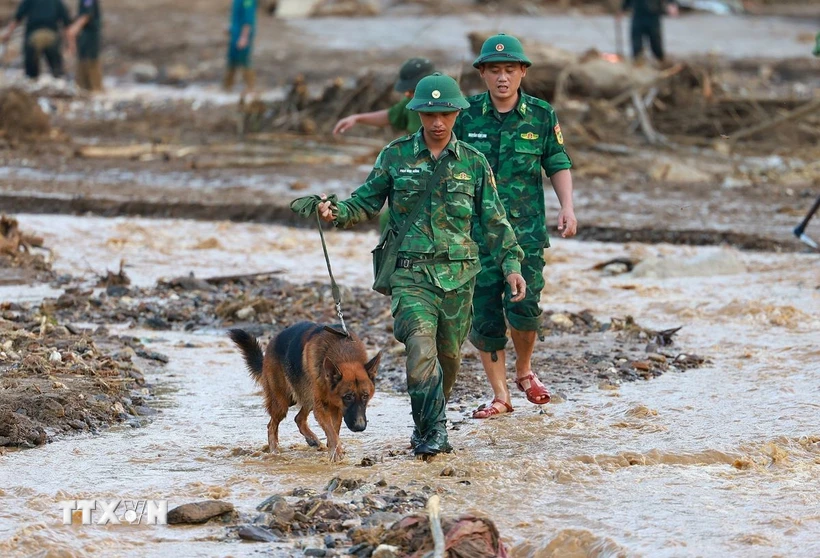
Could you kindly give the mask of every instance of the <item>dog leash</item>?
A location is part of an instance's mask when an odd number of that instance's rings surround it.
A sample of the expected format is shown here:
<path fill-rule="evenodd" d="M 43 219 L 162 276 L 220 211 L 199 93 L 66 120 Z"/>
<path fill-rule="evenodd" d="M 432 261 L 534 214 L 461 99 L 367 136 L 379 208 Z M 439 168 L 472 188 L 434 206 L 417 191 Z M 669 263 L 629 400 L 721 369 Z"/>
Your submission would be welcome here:
<path fill-rule="evenodd" d="M 343 313 L 341 307 L 341 292 L 336 282 L 332 272 L 331 265 L 323 233 L 322 222 L 317 208 L 316 212 L 317 222 L 324 254 L 331 283 L 331 287 L 332 295 L 334 299 L 336 312 L 342 328 L 343 333 L 333 328 L 327 327 L 325 329 L 339 335 L 350 336 L 345 324 Z"/>

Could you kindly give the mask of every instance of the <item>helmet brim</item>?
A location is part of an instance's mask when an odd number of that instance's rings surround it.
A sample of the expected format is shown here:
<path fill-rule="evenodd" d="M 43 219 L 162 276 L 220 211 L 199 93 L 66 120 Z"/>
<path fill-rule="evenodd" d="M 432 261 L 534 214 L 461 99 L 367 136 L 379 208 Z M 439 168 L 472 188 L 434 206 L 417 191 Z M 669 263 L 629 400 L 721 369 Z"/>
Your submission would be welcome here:
<path fill-rule="evenodd" d="M 419 82 L 424 76 L 419 76 L 415 78 L 404 79 L 400 79 L 396 82 L 395 87 L 395 91 L 402 93 L 414 91 Z"/>
<path fill-rule="evenodd" d="M 504 63 L 515 62 L 523 64 L 527 67 L 532 66 L 532 62 L 525 56 L 521 55 L 517 55 L 500 52 L 496 52 L 480 56 L 474 61 L 473 66 L 475 68 L 479 68 L 482 64 L 493 63 Z"/>
<path fill-rule="evenodd" d="M 407 105 L 407 109 L 417 112 L 426 112 L 430 113 L 439 112 L 451 112 L 463 110 L 469 108 L 470 104 L 465 99 L 461 98 L 462 99 L 431 101 L 422 101 L 412 102 Z"/>

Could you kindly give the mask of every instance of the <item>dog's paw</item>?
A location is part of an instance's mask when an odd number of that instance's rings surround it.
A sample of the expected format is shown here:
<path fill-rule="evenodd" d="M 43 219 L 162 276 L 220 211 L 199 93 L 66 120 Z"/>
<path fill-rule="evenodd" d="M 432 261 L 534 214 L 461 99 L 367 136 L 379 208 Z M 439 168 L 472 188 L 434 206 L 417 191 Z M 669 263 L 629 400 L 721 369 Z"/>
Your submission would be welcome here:
<path fill-rule="evenodd" d="M 337 445 L 335 449 L 330 452 L 329 458 L 331 462 L 339 462 L 344 459 L 345 453 L 341 445 Z"/>
<path fill-rule="evenodd" d="M 310 447 L 317 448 L 321 449 L 321 445 L 320 441 L 316 438 L 315 437 L 313 438 L 305 437 L 305 439 L 307 443 Z"/>

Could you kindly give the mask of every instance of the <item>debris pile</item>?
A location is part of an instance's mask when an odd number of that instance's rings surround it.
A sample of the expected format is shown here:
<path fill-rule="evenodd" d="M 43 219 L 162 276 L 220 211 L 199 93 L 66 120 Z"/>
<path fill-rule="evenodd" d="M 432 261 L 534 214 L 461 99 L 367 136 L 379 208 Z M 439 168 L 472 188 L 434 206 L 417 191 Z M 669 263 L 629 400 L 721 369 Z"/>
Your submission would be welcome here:
<path fill-rule="evenodd" d="M 30 268 L 40 271 L 50 271 L 52 265 L 44 259 L 43 254 L 36 254 L 32 252 L 32 248 L 43 248 L 43 238 L 21 232 L 17 220 L 5 215 L 0 215 L 0 268 L 9 267 L 23 267 Z"/>
<path fill-rule="evenodd" d="M 374 484 L 357 479 L 342 479 L 337 477 L 330 481 L 323 492 L 299 487 L 286 494 L 270 496 L 256 508 L 260 513 L 250 523 L 229 528 L 229 533 L 245 540 L 273 542 L 297 538 L 306 556 L 348 555 L 358 557 L 383 556 L 423 556 L 434 549 L 434 540 L 440 539 L 447 556 L 469 558 L 493 558 L 506 556 L 506 550 L 500 540 L 499 532 L 491 519 L 470 514 L 440 517 L 431 502 L 437 502 L 439 490 L 429 486 L 400 488 L 381 479 Z M 441 477 L 454 476 L 445 467 Z M 431 523 L 441 528 L 431 530 Z"/>
<path fill-rule="evenodd" d="M 35 99 L 23 90 L 16 88 L 0 90 L 0 138 L 6 138 L 10 140 L 19 140 L 34 139 L 48 134 L 50 130 L 49 118 L 43 111 Z"/>
<path fill-rule="evenodd" d="M 122 422 L 136 428 L 144 425 L 156 411 L 146 405 L 152 394 L 145 383 L 142 370 L 143 362 L 156 361 L 136 338 L 110 336 L 103 327 L 93 331 L 58 323 L 45 307 L 33 308 L 6 302 L 0 306 L 0 446 L 34 447 L 45 443 L 55 436 L 72 431 L 96 431 L 116 422 Z"/>

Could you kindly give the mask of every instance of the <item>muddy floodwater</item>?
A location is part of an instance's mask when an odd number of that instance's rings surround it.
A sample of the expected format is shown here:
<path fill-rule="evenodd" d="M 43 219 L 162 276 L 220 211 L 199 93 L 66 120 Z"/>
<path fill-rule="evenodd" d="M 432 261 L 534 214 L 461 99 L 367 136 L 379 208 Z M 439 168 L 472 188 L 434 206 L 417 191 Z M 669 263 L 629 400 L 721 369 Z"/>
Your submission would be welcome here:
<path fill-rule="evenodd" d="M 338 465 L 308 447 L 290 419 L 281 424 L 282 455 L 264 454 L 266 417 L 261 396 L 222 331 L 178 332 L 111 328 L 140 338 L 148 348 L 169 356 L 169 364 L 145 379 L 157 386 L 156 406 L 162 411 L 145 428 L 114 427 L 100 435 L 77 434 L 36 449 L 6 452 L 0 458 L 0 556 L 170 556 L 300 556 L 309 543 L 247 543 L 228 536 L 220 523 L 195 527 L 62 524 L 61 500 L 167 499 L 170 507 L 197 500 L 222 499 L 234 504 L 241 516 L 254 516 L 256 506 L 268 496 L 301 487 L 322 490 L 334 476 L 406 486 L 427 485 L 440 492 L 444 514 L 472 510 L 491 516 L 516 556 L 820 556 L 820 406 L 816 397 L 820 381 L 820 297 L 817 255 L 748 253 L 721 247 L 691 247 L 564 241 L 558 239 L 549 251 L 542 307 L 562 311 L 592 310 L 601 320 L 632 313 L 654 328 L 684 325 L 675 341 L 711 359 L 705 367 L 618 386 L 596 386 L 567 394 L 566 402 L 546 406 L 543 413 L 514 393 L 515 414 L 495 420 L 475 422 L 456 409 L 447 414 L 460 428 L 450 433 L 455 452 L 424 464 L 405 452 L 412 425 L 407 397 L 400 393 L 376 392 L 365 433 L 342 432 L 348 458 Z M 118 268 L 120 260 L 137 287 L 190 272 L 202 278 L 226 272 L 283 271 L 290 281 L 326 280 L 316 232 L 269 225 L 138 219 L 20 215 L 20 227 L 40 233 L 53 251 L 56 272 L 80 276 Z M 327 235 L 335 272 L 343 284 L 366 286 L 370 280 L 368 252 L 376 233 L 331 232 Z M 592 268 L 596 263 L 623 256 L 676 263 L 662 272 L 608 276 Z M 53 295 L 48 288 L 0 287 L 0 298 L 13 301 Z M 440 476 L 447 466 L 470 476 Z M 717 266 L 714 261 L 733 261 L 735 267 Z M 359 467 L 364 457 L 372 458 L 372 466 Z"/>

